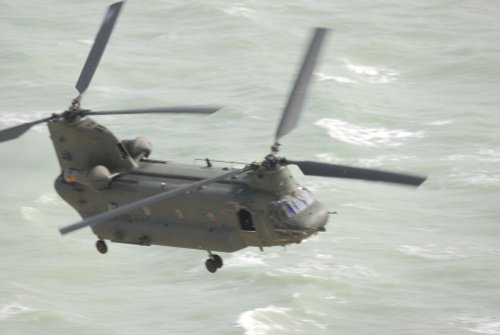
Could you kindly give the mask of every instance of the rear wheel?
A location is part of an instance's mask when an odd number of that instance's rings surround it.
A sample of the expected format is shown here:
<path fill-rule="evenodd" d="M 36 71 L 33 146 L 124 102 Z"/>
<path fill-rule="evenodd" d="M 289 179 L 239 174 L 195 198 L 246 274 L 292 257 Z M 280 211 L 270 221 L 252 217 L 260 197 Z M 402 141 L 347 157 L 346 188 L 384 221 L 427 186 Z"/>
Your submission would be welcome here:
<path fill-rule="evenodd" d="M 216 272 L 218 268 L 217 264 L 215 260 L 211 258 L 210 258 L 206 260 L 205 264 L 207 269 L 210 273 L 214 273 Z"/>
<path fill-rule="evenodd" d="M 222 268 L 223 264 L 223 262 L 222 258 L 218 255 L 212 255 L 212 257 L 211 257 L 214 261 L 217 267 L 218 268 Z"/>

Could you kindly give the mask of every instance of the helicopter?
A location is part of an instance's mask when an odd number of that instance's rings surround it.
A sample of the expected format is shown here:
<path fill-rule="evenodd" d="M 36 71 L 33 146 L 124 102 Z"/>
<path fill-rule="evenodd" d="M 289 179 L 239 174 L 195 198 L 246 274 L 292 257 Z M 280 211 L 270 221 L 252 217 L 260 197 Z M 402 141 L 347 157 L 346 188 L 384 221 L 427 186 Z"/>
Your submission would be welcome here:
<path fill-rule="evenodd" d="M 93 116 L 136 114 L 197 114 L 208 115 L 217 111 L 219 107 L 190 106 L 116 110 L 110 111 L 93 111 L 81 108 L 81 100 L 97 68 L 124 2 L 120 1 L 110 5 L 75 86 L 78 95 L 64 112 L 53 114 L 45 118 L 11 127 L 0 131 L 0 143 L 15 139 L 36 125 L 46 122 L 61 170 L 54 183 L 55 189 L 59 196 L 77 211 L 82 219 L 59 230 L 62 235 L 87 227 L 97 236 L 96 249 L 104 255 L 108 250 L 107 241 L 145 246 L 155 245 L 203 250 L 209 253 L 204 265 L 212 274 L 223 266 L 223 259 L 214 252 L 234 252 L 247 247 L 259 248 L 297 244 L 313 235 L 324 232 L 330 214 L 308 189 L 296 182 L 287 165 L 295 165 L 307 176 L 343 178 L 392 183 L 419 187 L 427 177 L 380 170 L 309 161 L 292 160 L 279 156 L 280 139 L 292 131 L 297 125 L 316 64 L 329 29 L 316 28 L 277 128 L 271 151 L 264 159 L 235 168 L 231 165 L 216 167 L 210 159 L 206 159 L 203 165 L 177 163 L 149 158 L 153 148 L 145 137 L 121 141 L 107 128 L 94 120 Z"/>

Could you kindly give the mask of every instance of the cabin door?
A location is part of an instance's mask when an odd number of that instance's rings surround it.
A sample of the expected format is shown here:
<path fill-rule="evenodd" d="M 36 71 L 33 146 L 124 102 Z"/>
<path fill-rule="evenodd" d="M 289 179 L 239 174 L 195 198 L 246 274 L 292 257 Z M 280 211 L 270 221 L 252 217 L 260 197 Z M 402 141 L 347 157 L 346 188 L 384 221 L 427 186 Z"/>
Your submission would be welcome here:
<path fill-rule="evenodd" d="M 246 231 L 256 231 L 253 221 L 252 215 L 248 210 L 244 209 L 240 209 L 238 212 L 238 217 L 240 225 L 241 230 Z"/>

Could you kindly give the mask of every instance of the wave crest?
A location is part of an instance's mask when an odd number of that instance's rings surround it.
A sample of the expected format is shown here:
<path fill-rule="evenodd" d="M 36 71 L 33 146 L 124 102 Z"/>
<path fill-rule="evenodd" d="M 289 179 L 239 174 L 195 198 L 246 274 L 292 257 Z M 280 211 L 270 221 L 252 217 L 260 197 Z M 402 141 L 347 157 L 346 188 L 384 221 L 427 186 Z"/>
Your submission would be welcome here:
<path fill-rule="evenodd" d="M 379 146 L 383 145 L 390 146 L 401 146 L 406 139 L 422 137 L 423 133 L 419 131 L 411 131 L 400 129 L 393 129 L 393 130 L 382 127 L 373 128 L 360 126 L 337 119 L 324 118 L 315 122 L 315 125 L 328 130 L 328 134 L 333 138 L 339 141 L 360 146 Z"/>

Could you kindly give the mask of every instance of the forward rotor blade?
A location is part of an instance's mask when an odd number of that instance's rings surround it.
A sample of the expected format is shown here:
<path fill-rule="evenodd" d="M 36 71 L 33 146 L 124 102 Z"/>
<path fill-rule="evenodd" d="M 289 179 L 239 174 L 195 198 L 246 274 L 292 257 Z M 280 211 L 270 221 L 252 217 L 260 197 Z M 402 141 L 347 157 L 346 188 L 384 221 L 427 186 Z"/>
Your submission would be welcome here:
<path fill-rule="evenodd" d="M 110 5 L 103 22 L 99 30 L 82 71 L 75 87 L 81 95 L 86 91 L 94 74 L 102 56 L 122 6 L 123 5 L 123 1 Z"/>
<path fill-rule="evenodd" d="M 51 117 L 47 118 L 46 118 L 39 120 L 21 124 L 16 126 L 1 130 L 0 133 L 0 143 L 15 139 L 19 137 L 29 130 L 32 127 L 36 125 L 47 121 L 51 119 Z"/>
<path fill-rule="evenodd" d="M 300 71 L 290 95 L 286 106 L 283 112 L 280 123 L 275 134 L 275 144 L 278 144 L 279 139 L 290 132 L 296 125 L 301 112 L 303 108 L 304 101 L 307 93 L 315 66 L 319 57 L 322 45 L 328 30 L 324 28 L 316 28 L 308 50 L 306 54 Z"/>
<path fill-rule="evenodd" d="M 297 165 L 305 175 L 342 178 L 357 179 L 371 181 L 375 181 L 409 185 L 418 187 L 428 178 L 413 175 L 383 171 L 374 169 L 354 167 L 341 165 L 306 161 L 295 161 L 287 160 L 286 163 Z"/>
<path fill-rule="evenodd" d="M 127 114 L 157 114 L 166 113 L 189 114 L 211 114 L 223 107 L 158 107 L 156 108 L 130 109 L 124 110 L 102 111 L 83 111 L 83 115 L 104 115 Z"/>
<path fill-rule="evenodd" d="M 149 197 L 143 199 L 103 213 L 88 217 L 77 223 L 64 227 L 59 230 L 62 235 L 64 235 L 73 231 L 89 226 L 105 221 L 127 213 L 133 210 L 141 208 L 179 195 L 201 190 L 204 186 L 233 177 L 246 172 L 252 169 L 251 167 L 246 167 L 244 168 L 226 173 L 184 186 Z"/>

